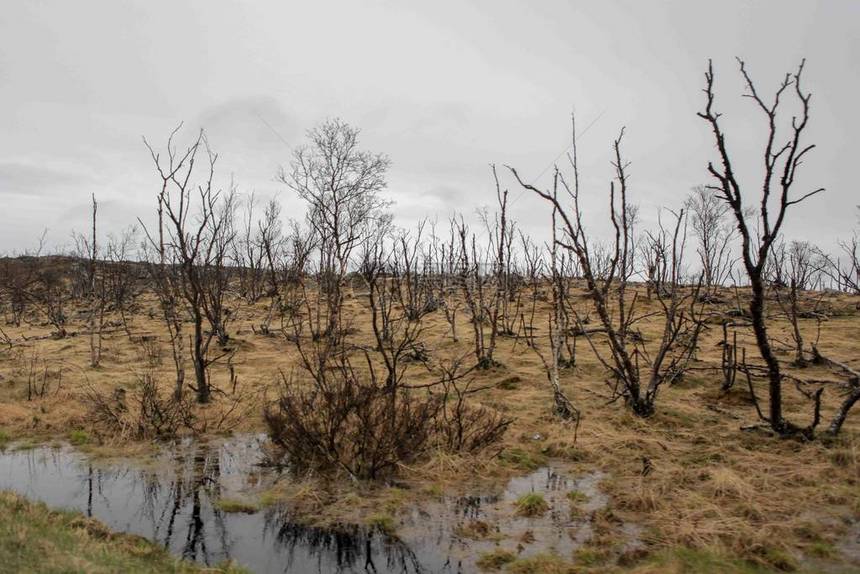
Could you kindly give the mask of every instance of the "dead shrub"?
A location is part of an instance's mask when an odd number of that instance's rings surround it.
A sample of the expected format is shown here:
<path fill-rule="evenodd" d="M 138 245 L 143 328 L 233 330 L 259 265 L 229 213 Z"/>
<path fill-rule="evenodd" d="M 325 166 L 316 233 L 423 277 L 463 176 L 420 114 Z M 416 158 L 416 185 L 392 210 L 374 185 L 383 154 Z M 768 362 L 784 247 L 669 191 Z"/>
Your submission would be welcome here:
<path fill-rule="evenodd" d="M 157 337 L 152 335 L 143 335 L 139 337 L 139 345 L 138 352 L 141 362 L 149 367 L 154 369 L 160 367 L 163 363 L 163 349 Z"/>
<path fill-rule="evenodd" d="M 290 464 L 297 470 L 344 471 L 354 479 L 376 479 L 393 472 L 398 464 L 412 462 L 426 452 L 430 445 L 436 415 L 442 402 L 434 396 L 419 397 L 403 389 L 389 389 L 361 379 L 346 363 L 340 366 L 333 375 L 309 385 L 304 385 L 284 376 L 281 394 L 275 405 L 265 410 L 264 416 L 273 442 L 284 450 Z"/>
<path fill-rule="evenodd" d="M 89 408 L 89 419 L 96 429 L 117 436 L 134 440 L 175 438 L 183 427 L 190 428 L 194 423 L 194 416 L 191 403 L 186 398 L 176 399 L 174 393 L 161 391 L 151 373 L 145 373 L 139 376 L 138 385 L 130 392 L 121 387 L 116 388 L 109 396 L 91 387 L 86 393 L 84 399 Z"/>
<path fill-rule="evenodd" d="M 265 389 L 260 390 L 252 389 L 241 391 L 225 392 L 218 388 L 213 386 L 214 395 L 217 399 L 205 407 L 195 407 L 194 415 L 188 419 L 187 425 L 191 433 L 195 435 L 204 435 L 208 433 L 219 433 L 232 432 L 251 417 L 258 416 L 262 404 L 261 395 L 265 393 Z"/>
<path fill-rule="evenodd" d="M 442 405 L 436 417 L 436 430 L 438 447 L 447 452 L 462 452 L 476 454 L 490 446 L 499 443 L 513 420 L 492 409 L 481 405 L 475 407 L 467 400 L 467 396 L 484 389 L 472 387 L 474 380 L 458 381 L 456 376 L 449 372 L 442 381 L 443 395 Z"/>
<path fill-rule="evenodd" d="M 374 373 L 358 374 L 346 359 L 322 375 L 318 374 L 310 381 L 297 381 L 282 374 L 282 384 L 279 399 L 264 412 L 271 440 L 282 449 L 289 464 L 297 471 L 342 471 L 357 480 L 384 478 L 396 472 L 398 465 L 416 462 L 431 450 L 476 453 L 500 441 L 512 420 L 486 407 L 470 405 L 466 397 L 473 392 L 468 383 L 458 386 L 449 379 L 442 383 L 443 393 L 432 393 L 413 388 L 379 384 Z"/>

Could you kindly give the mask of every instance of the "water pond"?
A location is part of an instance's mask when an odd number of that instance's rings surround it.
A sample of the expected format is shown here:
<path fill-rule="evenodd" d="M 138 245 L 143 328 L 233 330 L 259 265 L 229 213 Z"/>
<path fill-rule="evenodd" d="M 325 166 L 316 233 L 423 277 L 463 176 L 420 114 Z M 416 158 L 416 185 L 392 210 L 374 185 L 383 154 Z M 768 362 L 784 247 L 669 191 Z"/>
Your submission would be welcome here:
<path fill-rule="evenodd" d="M 264 436 L 242 436 L 211 443 L 185 442 L 171 446 L 147 465 L 136 461 L 95 462 L 68 445 L 17 450 L 12 447 L 0 453 L 0 489 L 10 490 L 53 507 L 73 509 L 102 521 L 114 530 L 138 534 L 161 544 L 177 555 L 211 566 L 230 558 L 253 572 L 268 573 L 464 573 L 477 571 L 476 560 L 480 554 L 500 547 L 525 556 L 550 551 L 568 557 L 592 535 L 588 516 L 608 503 L 598 488 L 600 473 L 568 478 L 550 465 L 512 480 L 496 492 L 482 492 L 460 496 L 441 496 L 410 508 L 399 515 L 396 537 L 366 526 L 345 525 L 329 529 L 304 526 L 293 519 L 288 508 L 275 506 L 248 513 L 223 512 L 216 501 L 256 490 L 280 478 L 278 469 L 262 464 Z M 535 517 L 520 516 L 514 509 L 517 498 L 532 492 L 542 494 L 550 510 Z M 629 544 L 636 545 L 636 529 L 632 529 Z"/>

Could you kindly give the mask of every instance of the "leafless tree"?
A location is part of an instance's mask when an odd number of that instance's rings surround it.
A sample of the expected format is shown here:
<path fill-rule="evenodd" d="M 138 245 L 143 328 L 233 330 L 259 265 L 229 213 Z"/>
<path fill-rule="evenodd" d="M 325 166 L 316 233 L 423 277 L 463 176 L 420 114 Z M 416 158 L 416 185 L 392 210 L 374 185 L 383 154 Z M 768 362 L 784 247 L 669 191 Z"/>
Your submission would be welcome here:
<path fill-rule="evenodd" d="M 290 239 L 284 235 L 281 219 L 281 209 L 278 201 L 272 200 L 265 207 L 263 218 L 257 224 L 257 240 L 261 257 L 262 280 L 264 287 L 262 287 L 270 301 L 265 320 L 259 326 L 260 332 L 265 335 L 270 334 L 270 328 L 276 314 L 280 316 L 283 310 L 283 290 L 288 282 L 287 246 Z"/>
<path fill-rule="evenodd" d="M 88 317 L 87 324 L 90 340 L 90 363 L 93 368 L 98 367 L 101 361 L 102 341 L 108 295 L 104 274 L 98 272 L 99 258 L 99 250 L 97 240 L 97 218 L 98 204 L 93 193 L 92 198 L 92 224 L 90 238 L 82 235 L 77 238 L 80 255 L 85 257 L 87 270 L 86 295 L 88 302 Z"/>
<path fill-rule="evenodd" d="M 693 188 L 685 201 L 685 206 L 693 232 L 698 240 L 697 251 L 703 274 L 703 285 L 710 290 L 714 287 L 724 285 L 728 279 L 733 265 L 731 242 L 735 234 L 735 230 L 728 220 L 730 208 L 714 191 L 706 186 L 701 185 Z"/>
<path fill-rule="evenodd" d="M 70 288 L 70 278 L 68 272 L 59 265 L 49 261 L 40 261 L 34 267 L 34 280 L 30 283 L 30 288 L 23 293 L 27 299 L 30 306 L 38 310 L 53 328 L 52 336 L 56 338 L 65 338 L 68 334 L 67 326 L 69 305 L 73 302 L 74 296 Z"/>
<path fill-rule="evenodd" d="M 847 261 L 847 265 L 840 275 L 842 283 L 845 289 L 856 294 L 860 294 L 860 239 L 855 231 L 855 233 L 851 240 L 841 243 L 842 250 Z M 858 206 L 858 221 L 860 221 L 860 206 Z"/>
<path fill-rule="evenodd" d="M 38 281 L 38 270 L 40 266 L 40 258 L 43 252 L 47 230 L 46 228 L 41 235 L 36 249 L 26 251 L 21 257 L 15 258 L 6 257 L 2 259 L 0 270 L 0 286 L 7 305 L 12 314 L 11 323 L 19 327 L 27 313 L 32 298 L 31 293 L 34 289 Z"/>
<path fill-rule="evenodd" d="M 265 261 L 266 257 L 265 242 L 271 243 L 271 238 L 266 236 L 278 222 L 272 221 L 267 206 L 263 221 L 257 221 L 255 217 L 255 211 L 257 203 L 256 196 L 252 193 L 246 202 L 242 222 L 242 226 L 237 235 L 237 240 L 233 242 L 234 252 L 232 258 L 235 266 L 239 292 L 249 303 L 256 303 L 265 293 Z"/>
<path fill-rule="evenodd" d="M 133 226 L 126 229 L 117 236 L 109 235 L 105 251 L 105 259 L 103 267 L 104 280 L 107 298 L 114 310 L 119 314 L 122 325 L 127 335 L 131 337 L 129 322 L 129 312 L 142 290 L 142 283 L 140 279 L 140 266 L 131 261 L 135 254 L 133 252 L 137 237 L 137 230 Z"/>
<path fill-rule="evenodd" d="M 461 244 L 457 231 L 456 220 L 451 218 L 449 228 L 449 241 L 440 243 L 438 260 L 439 264 L 438 298 L 441 303 L 443 311 L 450 328 L 451 337 L 454 342 L 458 342 L 457 329 L 457 314 L 462 304 L 463 299 L 458 287 L 460 275 L 459 269 L 462 256 L 460 252 Z"/>
<path fill-rule="evenodd" d="M 568 344 L 573 326 L 569 306 L 569 287 L 563 271 L 557 231 L 557 211 L 554 206 L 552 218 L 552 240 L 550 245 L 549 280 L 551 288 L 551 309 L 548 318 L 549 353 L 544 352 L 536 341 L 530 345 L 541 360 L 553 393 L 554 411 L 561 419 L 574 420 L 578 426 L 580 419 L 580 412 L 561 389 L 559 373 L 562 367 L 575 364 L 575 335 L 573 335 L 574 345 Z M 533 285 L 535 291 L 538 285 Z"/>
<path fill-rule="evenodd" d="M 662 384 L 680 376 L 694 348 L 702 324 L 694 307 L 688 305 L 695 292 L 682 290 L 681 275 L 684 247 L 684 212 L 677 213 L 674 227 L 671 233 L 670 290 L 661 301 L 664 319 L 664 329 L 658 348 L 652 353 L 647 352 L 640 335 L 632 331 L 634 324 L 644 317 L 636 311 L 637 293 L 627 294 L 630 279 L 634 274 L 635 249 L 633 223 L 636 211 L 628 202 L 627 162 L 622 159 L 621 146 L 624 130 L 613 143 L 615 179 L 610 186 L 610 221 L 615 234 L 612 243 L 604 250 L 596 249 L 587 236 L 580 201 L 580 185 L 574 121 L 572 126 L 573 150 L 570 160 L 574 175 L 571 185 L 556 167 L 552 189 L 545 191 L 525 182 L 514 168 L 508 168 L 521 186 L 548 201 L 559 219 L 565 237 L 555 239 L 559 246 L 575 255 L 608 343 L 610 358 L 605 360 L 590 336 L 586 336 L 593 351 L 614 376 L 610 385 L 616 398 L 622 397 L 638 416 L 650 416 L 654 411 L 656 398 Z M 562 189 L 573 204 L 569 210 L 563 206 L 558 191 Z M 648 364 L 648 370 L 644 377 L 640 371 L 640 358 Z"/>
<path fill-rule="evenodd" d="M 465 452 L 475 454 L 500 441 L 513 420 L 492 409 L 482 406 L 475 406 L 469 398 L 487 388 L 475 386 L 475 379 L 471 374 L 473 369 L 462 369 L 464 356 L 446 362 L 437 364 L 435 370 L 438 374 L 438 385 L 441 389 L 440 408 L 436 415 L 436 432 L 439 447 L 448 452 Z"/>
<path fill-rule="evenodd" d="M 671 247 L 666 239 L 665 230 L 661 227 L 659 233 L 655 234 L 650 231 L 646 231 L 640 240 L 638 246 L 645 270 L 647 295 L 649 301 L 655 294 L 659 299 L 665 295 L 671 271 L 670 252 Z"/>
<path fill-rule="evenodd" d="M 489 319 L 491 326 L 491 346 L 495 346 L 495 337 L 502 335 L 510 335 L 514 334 L 513 323 L 516 319 L 516 311 L 509 308 L 514 301 L 518 285 L 513 270 L 513 250 L 516 227 L 508 212 L 508 190 L 501 187 L 495 165 L 491 165 L 495 187 L 498 210 L 491 219 L 486 212 L 482 214 L 492 256 L 492 269 L 495 291 L 492 301 L 492 308 L 489 314 Z"/>
<path fill-rule="evenodd" d="M 179 127 L 168 138 L 165 161 L 144 139 L 162 181 L 162 187 L 158 197 L 159 228 L 156 236 L 144 227 L 149 244 L 156 251 L 158 260 L 151 265 L 166 323 L 170 331 L 177 373 L 176 398 L 181 398 L 184 379 L 184 351 L 182 325 L 182 310 L 192 321 L 191 355 L 195 376 L 195 390 L 198 402 L 207 403 L 211 400 L 210 365 L 221 356 L 211 357 L 208 352 L 213 338 L 226 336 L 224 309 L 222 304 L 227 281 L 224 270 L 232 239 L 233 191 L 223 197 L 213 186 L 217 154 L 212 152 L 202 130 L 182 155 L 178 154 L 173 139 Z M 205 159 L 203 174 L 194 191 L 195 165 L 201 151 Z"/>
<path fill-rule="evenodd" d="M 722 325 L 721 358 L 721 371 L 723 376 L 723 380 L 721 386 L 721 390 L 725 392 L 729 391 L 735 384 L 739 367 L 746 364 L 745 355 L 746 351 L 745 348 L 739 349 L 737 338 L 737 330 L 733 328 L 731 340 L 728 335 L 728 322 L 724 321 Z"/>
<path fill-rule="evenodd" d="M 107 318 L 109 313 L 118 313 L 124 330 L 130 335 L 128 323 L 128 309 L 138 294 L 139 288 L 134 266 L 130 262 L 132 245 L 135 237 L 135 231 L 133 227 L 126 230 L 118 237 L 109 234 L 103 245 L 98 239 L 97 228 L 98 204 L 94 195 L 92 201 L 92 213 L 90 234 L 75 234 L 75 257 L 80 268 L 84 269 L 83 274 L 77 274 L 85 279 L 80 289 L 87 316 L 87 330 L 90 340 L 90 362 L 92 367 L 98 367 L 101 361 L 103 335 Z"/>
<path fill-rule="evenodd" d="M 526 303 L 518 303 L 516 311 L 516 336 L 514 349 L 522 338 L 528 347 L 535 347 L 535 321 L 537 313 L 538 302 L 542 296 L 542 287 L 546 278 L 544 274 L 545 265 L 540 248 L 526 235 L 521 230 L 519 234 L 522 252 L 524 276 L 523 283 L 518 290 L 517 299 L 527 298 Z M 563 273 L 559 272 L 559 278 L 562 286 L 567 287 L 567 281 L 562 278 Z M 552 266 L 549 271 L 554 275 Z"/>
<path fill-rule="evenodd" d="M 385 176 L 390 162 L 386 156 L 361 150 L 359 146 L 359 130 L 338 119 L 326 121 L 308 132 L 309 143 L 297 149 L 294 153 L 290 171 L 282 170 L 279 178 L 298 194 L 307 204 L 306 220 L 314 235 L 318 262 L 318 282 L 324 303 L 320 312 L 326 325 L 321 335 L 338 339 L 341 335 L 341 310 L 344 299 L 343 285 L 351 264 L 351 258 L 357 248 L 371 236 L 378 227 L 390 224 L 390 215 L 386 210 L 389 204 L 381 195 L 386 186 Z"/>
<path fill-rule="evenodd" d="M 769 254 L 780 232 L 789 208 L 821 192 L 823 188 L 815 189 L 797 197 L 791 195 L 797 173 L 803 159 L 816 146 L 802 142 L 808 124 L 811 94 L 803 90 L 801 82 L 804 65 L 802 61 L 794 74 L 786 74 L 776 91 L 771 101 L 767 102 L 759 93 L 743 61 L 739 59 L 738 63 L 747 88 L 745 96 L 751 99 L 762 114 L 766 125 L 766 141 L 763 152 L 763 179 L 760 185 L 759 206 L 755 214 L 748 214 L 744 200 L 749 197 L 749 192 L 745 192 L 734 169 L 724 129 L 720 122 L 721 114 L 714 109 L 714 70 L 711 62 L 705 75 L 706 106 L 698 115 L 707 122 L 713 134 L 719 156 L 719 164 L 709 163 L 708 170 L 717 183 L 710 186 L 730 207 L 741 239 L 741 258 L 751 286 L 750 315 L 758 349 L 766 365 L 769 384 L 769 414 L 763 417 L 773 430 L 781 435 L 801 433 L 811 436 L 819 420 L 820 395 L 816 397 L 813 420 L 807 427 L 800 427 L 786 420 L 782 410 L 782 372 L 779 362 L 772 349 L 767 327 L 765 271 Z M 782 98 L 790 91 L 794 92 L 801 114 L 793 117 L 784 143 L 779 143 L 778 131 Z M 755 236 L 756 226 L 760 234 Z"/>
<path fill-rule="evenodd" d="M 827 431 L 831 435 L 838 435 L 851 409 L 860 399 L 860 372 L 844 363 L 827 357 L 821 354 L 817 348 L 813 346 L 813 356 L 815 362 L 825 364 L 837 371 L 839 371 L 847 377 L 847 391 L 842 402 L 833 417 Z"/>
<path fill-rule="evenodd" d="M 371 324 L 375 341 L 375 351 L 382 360 L 386 371 L 385 388 L 394 389 L 401 385 L 408 359 L 424 359 L 423 351 L 419 345 L 423 331 L 422 320 L 424 313 L 419 312 L 420 307 L 413 307 L 404 293 L 409 287 L 411 270 L 411 257 L 415 252 L 410 245 L 410 239 L 404 233 L 394 243 L 394 247 L 389 251 L 381 239 L 365 246 L 361 269 L 361 274 L 368 286 L 368 297 L 371 314 Z"/>
<path fill-rule="evenodd" d="M 486 259 L 478 245 L 475 234 L 471 233 L 468 226 L 461 217 L 459 221 L 453 219 L 458 241 L 457 251 L 460 258 L 458 269 L 458 281 L 465 304 L 473 334 L 473 343 L 475 360 L 479 368 L 488 369 L 497 365 L 494 355 L 498 321 L 491 319 L 496 310 L 496 299 L 498 294 L 494 287 L 494 276 L 485 272 L 482 268 Z M 490 328 L 488 333 L 488 323 Z"/>
<path fill-rule="evenodd" d="M 285 450 L 295 469 L 342 471 L 354 480 L 379 479 L 394 472 L 398 464 L 411 462 L 422 456 L 429 446 L 434 419 L 441 405 L 439 399 L 417 397 L 403 389 L 387 389 L 380 383 L 373 368 L 366 373 L 355 368 L 347 357 L 341 356 L 334 360 L 329 371 L 323 377 L 319 371 L 312 375 L 309 383 L 299 381 L 292 375 L 282 375 L 281 391 L 277 403 L 265 410 L 265 418 L 272 441 Z"/>
<path fill-rule="evenodd" d="M 419 221 L 414 236 L 405 230 L 398 233 L 394 239 L 392 250 L 393 259 L 392 264 L 393 277 L 400 282 L 400 288 L 394 291 L 401 306 L 412 321 L 419 321 L 426 315 L 435 311 L 439 305 L 436 296 L 436 291 L 433 287 L 431 271 L 432 265 L 432 256 L 423 251 L 423 238 L 426 221 Z"/>
<path fill-rule="evenodd" d="M 840 244 L 843 254 L 843 258 L 836 258 L 832 266 L 835 270 L 835 275 L 842 290 L 856 294 L 860 294 L 860 240 L 856 235 L 849 240 L 845 241 Z M 844 263 L 840 265 L 840 259 L 844 259 Z"/>
<path fill-rule="evenodd" d="M 765 270 L 777 303 L 791 325 L 791 335 L 795 349 L 795 365 L 803 366 L 807 363 L 804 354 L 804 341 L 800 327 L 800 320 L 805 317 L 817 315 L 817 307 L 821 300 L 819 296 L 816 304 L 810 309 L 805 308 L 805 294 L 818 284 L 822 272 L 826 265 L 827 260 L 818 248 L 808 242 L 792 241 L 788 246 L 783 243 L 774 244 Z"/>
<path fill-rule="evenodd" d="M 218 202 L 212 201 L 203 207 L 203 216 L 208 222 L 208 227 L 204 233 L 205 251 L 200 263 L 200 274 L 204 315 L 220 346 L 226 346 L 229 340 L 228 325 L 236 313 L 236 298 L 232 296 L 233 270 L 229 259 L 231 252 L 235 251 L 234 245 L 236 235 L 234 220 L 236 193 L 232 188 L 229 193 L 223 194 Z"/>

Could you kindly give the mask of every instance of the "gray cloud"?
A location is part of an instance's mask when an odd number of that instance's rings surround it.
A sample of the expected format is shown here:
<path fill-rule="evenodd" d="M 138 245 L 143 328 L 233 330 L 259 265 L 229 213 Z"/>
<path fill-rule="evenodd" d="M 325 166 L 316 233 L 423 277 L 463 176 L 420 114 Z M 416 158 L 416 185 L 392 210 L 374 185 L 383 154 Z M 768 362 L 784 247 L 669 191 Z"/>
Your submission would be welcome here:
<path fill-rule="evenodd" d="M 93 174 L 80 169 L 82 168 L 52 166 L 46 162 L 0 161 L 0 195 L 13 195 L 25 197 L 55 197 L 65 190 L 80 189 L 92 184 L 99 179 Z"/>
<path fill-rule="evenodd" d="M 211 137 L 225 146 L 246 152 L 265 151 L 283 151 L 285 147 L 294 144 L 303 137 L 303 131 L 296 119 L 290 116 L 281 103 L 269 96 L 257 96 L 230 100 L 204 111 L 195 122 L 205 128 Z"/>
<path fill-rule="evenodd" d="M 72 228 L 84 229 L 90 192 L 96 192 L 119 228 L 135 216 L 150 217 L 156 182 L 141 134 L 158 143 L 183 119 L 190 133 L 204 125 L 220 158 L 220 176 L 235 175 L 243 191 L 282 198 L 290 215 L 301 215 L 301 205 L 273 177 L 307 129 L 326 117 L 339 116 L 361 127 L 364 146 L 392 156 L 388 195 L 397 201 L 400 225 L 457 208 L 468 213 L 495 201 L 489 163 L 516 165 L 526 179 L 548 186 L 551 170 L 545 169 L 569 144 L 569 112 L 575 108 L 581 129 L 599 117 L 579 143 L 588 223 L 600 230 L 611 170 L 609 144 L 623 124 L 628 128 L 625 150 L 631 164 L 631 200 L 641 205 L 643 220 L 655 220 L 659 205 L 679 206 L 689 188 L 707 179 L 705 167 L 714 150 L 707 128 L 696 116 L 702 104 L 702 75 L 709 57 L 717 68 L 718 100 L 745 187 L 755 191 L 759 185 L 761 117 L 744 97 L 733 56 L 744 56 L 763 89 L 772 89 L 784 73 L 807 56 L 807 86 L 814 92 L 811 140 L 820 145 L 807 159 L 799 185 L 829 190 L 788 219 L 788 233 L 829 246 L 854 230 L 857 193 L 852 163 L 860 150 L 852 128 L 860 122 L 857 109 L 860 4 L 848 0 L 763 2 L 731 1 L 601 2 L 473 0 L 424 3 L 369 1 L 214 3 L 204 0 L 179 0 L 169 5 L 96 0 L 85 9 L 61 0 L 9 3 L 0 22 L 0 190 L 17 215 L 0 229 L 0 252 L 26 247 L 43 226 L 52 226 L 52 236 L 66 237 Z M 513 214 L 530 233 L 546 233 L 547 210 L 541 202 L 527 193 L 513 204 Z M 503 184 L 520 198 L 518 186 L 503 172 Z"/>

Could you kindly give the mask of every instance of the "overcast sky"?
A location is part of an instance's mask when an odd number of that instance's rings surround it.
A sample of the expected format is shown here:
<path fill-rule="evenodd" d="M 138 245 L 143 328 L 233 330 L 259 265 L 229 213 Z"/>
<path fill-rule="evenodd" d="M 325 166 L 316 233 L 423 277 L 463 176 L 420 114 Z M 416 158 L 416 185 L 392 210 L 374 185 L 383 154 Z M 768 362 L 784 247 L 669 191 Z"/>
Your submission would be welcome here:
<path fill-rule="evenodd" d="M 756 191 L 763 119 L 743 93 L 734 56 L 743 57 L 763 90 L 769 91 L 806 56 L 805 86 L 814 93 L 808 141 L 817 143 L 798 181 L 798 193 L 821 185 L 828 189 L 789 216 L 788 233 L 830 247 L 857 226 L 858 92 L 860 77 L 860 1 L 685 1 L 519 2 L 487 1 L 381 2 L 71 1 L 10 0 L 4 3 L 0 29 L 0 252 L 19 252 L 34 245 L 45 227 L 51 246 L 68 244 L 72 229 L 85 230 L 91 192 L 99 198 L 102 229 L 115 231 L 153 215 L 159 180 L 140 137 L 162 144 L 173 126 L 184 120 L 186 138 L 204 126 L 217 153 L 222 178 L 235 177 L 242 191 L 266 197 L 279 194 L 289 216 L 301 215 L 301 205 L 274 177 L 310 126 L 335 115 L 361 128 L 363 147 L 390 155 L 389 195 L 395 202 L 396 221 L 404 227 L 423 217 L 447 218 L 454 208 L 468 213 L 495 200 L 489 163 L 515 165 L 523 176 L 548 185 L 551 165 L 570 143 L 570 110 L 576 110 L 585 183 L 587 220 L 598 228 L 606 213 L 611 138 L 625 125 L 633 202 L 639 204 L 646 223 L 655 219 L 659 205 L 678 207 L 691 186 L 707 181 L 706 165 L 714 153 L 707 125 L 695 115 L 702 107 L 703 72 L 712 57 L 717 73 L 717 107 L 724 112 L 730 145 L 742 165 L 746 189 Z M 547 220 L 546 207 L 505 179 L 515 199 L 513 214 L 528 231 L 539 235 Z"/>

